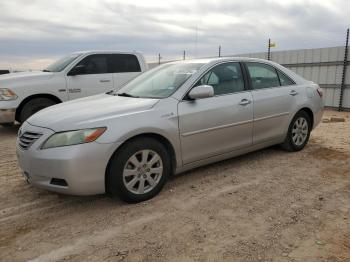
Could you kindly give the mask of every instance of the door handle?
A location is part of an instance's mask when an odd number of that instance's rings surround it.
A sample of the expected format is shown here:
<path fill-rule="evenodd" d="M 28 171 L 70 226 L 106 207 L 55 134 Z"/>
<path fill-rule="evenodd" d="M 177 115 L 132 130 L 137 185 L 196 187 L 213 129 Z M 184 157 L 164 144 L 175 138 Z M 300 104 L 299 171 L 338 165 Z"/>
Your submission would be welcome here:
<path fill-rule="evenodd" d="M 294 90 L 291 90 L 289 94 L 293 96 L 294 96 L 298 94 L 298 92 Z"/>
<path fill-rule="evenodd" d="M 246 99 L 242 99 L 239 104 L 240 105 L 244 106 L 250 104 L 251 102 L 251 100 Z"/>
<path fill-rule="evenodd" d="M 111 81 L 112 80 L 107 80 L 103 79 L 99 81 L 102 83 L 106 83 Z"/>
<path fill-rule="evenodd" d="M 68 89 L 69 93 L 80 93 L 81 91 L 81 89 L 77 88 L 73 89 L 69 89 L 69 91 Z"/>

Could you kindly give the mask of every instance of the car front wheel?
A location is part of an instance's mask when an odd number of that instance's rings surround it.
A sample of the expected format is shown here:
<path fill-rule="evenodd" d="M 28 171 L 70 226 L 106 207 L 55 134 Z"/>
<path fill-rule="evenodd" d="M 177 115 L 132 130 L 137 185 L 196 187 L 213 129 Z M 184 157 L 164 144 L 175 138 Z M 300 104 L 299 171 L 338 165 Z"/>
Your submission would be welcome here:
<path fill-rule="evenodd" d="M 107 184 L 108 190 L 113 196 L 117 196 L 130 203 L 144 201 L 153 197 L 158 194 L 166 182 L 171 170 L 171 163 L 169 155 L 165 147 L 155 139 L 151 138 L 142 138 L 140 137 L 129 142 L 122 146 L 112 158 L 110 164 L 107 175 Z"/>

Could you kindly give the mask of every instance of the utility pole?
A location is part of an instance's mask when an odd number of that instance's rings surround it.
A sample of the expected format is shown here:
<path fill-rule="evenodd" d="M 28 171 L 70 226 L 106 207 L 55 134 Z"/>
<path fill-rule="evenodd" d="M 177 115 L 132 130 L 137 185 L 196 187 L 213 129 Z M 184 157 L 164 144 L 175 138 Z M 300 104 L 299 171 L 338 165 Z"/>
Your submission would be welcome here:
<path fill-rule="evenodd" d="M 186 58 L 186 51 L 184 49 L 183 54 L 183 60 L 187 59 Z"/>
<path fill-rule="evenodd" d="M 221 45 L 219 45 L 218 54 L 219 57 L 221 57 Z"/>
<path fill-rule="evenodd" d="M 342 79 L 341 83 L 340 90 L 339 104 L 338 111 L 342 111 L 343 110 L 342 106 L 343 102 L 343 98 L 345 85 L 346 73 L 348 61 L 347 56 L 348 58 L 348 50 L 349 32 L 349 28 L 347 29 L 346 40 L 344 56 L 343 69 L 342 75 Z"/>
<path fill-rule="evenodd" d="M 159 52 L 158 57 L 158 63 L 160 66 L 161 60 L 161 56 Z"/>
<path fill-rule="evenodd" d="M 198 52 L 197 53 L 198 49 L 198 27 L 196 24 L 195 31 L 195 58 L 197 58 Z"/>
<path fill-rule="evenodd" d="M 268 47 L 267 60 L 270 60 L 271 56 L 271 49 L 272 47 L 276 47 L 276 43 L 275 42 L 271 42 L 271 40 L 269 37 L 268 43 Z"/>

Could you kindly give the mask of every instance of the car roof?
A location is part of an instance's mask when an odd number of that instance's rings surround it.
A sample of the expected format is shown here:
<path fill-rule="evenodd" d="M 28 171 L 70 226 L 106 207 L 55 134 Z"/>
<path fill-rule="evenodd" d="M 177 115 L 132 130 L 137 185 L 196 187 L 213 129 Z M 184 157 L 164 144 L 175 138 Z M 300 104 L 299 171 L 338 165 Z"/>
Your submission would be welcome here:
<path fill-rule="evenodd" d="M 272 64 L 273 62 L 263 59 L 254 58 L 246 57 L 239 57 L 232 56 L 228 57 L 224 57 L 210 58 L 192 59 L 186 60 L 182 60 L 170 62 L 171 63 L 193 63 L 214 64 L 219 62 L 232 61 L 247 61 L 264 62 L 266 63 L 267 62 Z"/>

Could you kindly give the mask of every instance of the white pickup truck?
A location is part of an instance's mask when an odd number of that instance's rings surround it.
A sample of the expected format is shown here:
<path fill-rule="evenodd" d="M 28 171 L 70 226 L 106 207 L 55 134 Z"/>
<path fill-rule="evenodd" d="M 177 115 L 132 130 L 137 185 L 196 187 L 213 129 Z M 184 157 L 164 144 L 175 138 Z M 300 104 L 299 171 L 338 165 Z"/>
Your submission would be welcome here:
<path fill-rule="evenodd" d="M 5 74 L 0 76 L 0 125 L 10 125 L 17 121 L 21 123 L 38 111 L 49 106 L 66 101 L 93 95 L 109 91 L 113 89 L 119 89 L 126 83 L 141 73 L 147 70 L 148 68 L 144 58 L 141 54 L 136 52 L 86 51 L 73 53 L 57 61 L 42 71 Z"/>

